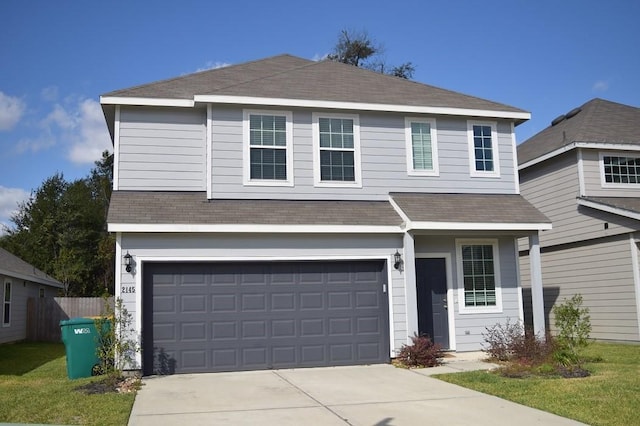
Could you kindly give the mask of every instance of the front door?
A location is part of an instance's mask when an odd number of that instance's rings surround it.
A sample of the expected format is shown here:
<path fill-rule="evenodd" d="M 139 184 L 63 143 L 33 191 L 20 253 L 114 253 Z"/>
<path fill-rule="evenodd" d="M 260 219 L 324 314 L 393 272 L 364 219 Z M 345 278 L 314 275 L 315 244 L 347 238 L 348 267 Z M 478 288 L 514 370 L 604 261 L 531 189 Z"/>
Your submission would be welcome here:
<path fill-rule="evenodd" d="M 446 258 L 416 258 L 416 282 L 418 317 L 418 326 L 419 334 L 424 334 L 429 335 L 434 342 L 440 344 L 443 349 L 448 349 L 449 345 L 448 308 L 447 303 Z"/>

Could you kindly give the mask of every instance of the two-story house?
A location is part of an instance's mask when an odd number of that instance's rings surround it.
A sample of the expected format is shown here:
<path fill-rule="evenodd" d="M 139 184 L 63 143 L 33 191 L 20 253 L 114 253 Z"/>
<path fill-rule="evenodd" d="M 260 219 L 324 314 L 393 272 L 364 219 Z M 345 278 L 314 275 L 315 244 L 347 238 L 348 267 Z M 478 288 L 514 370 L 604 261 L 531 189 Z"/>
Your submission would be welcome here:
<path fill-rule="evenodd" d="M 640 224 L 640 108 L 633 107 L 600 99 L 594 99 L 554 119 L 550 126 L 518 146 L 518 156 L 522 195 L 554 222 L 553 230 L 543 232 L 540 237 L 545 306 L 553 324 L 552 306 L 577 293 L 583 296 L 583 305 L 589 308 L 592 326 L 591 337 L 604 340 L 640 341 L 640 269 L 638 259 L 638 251 Z M 527 272 L 528 258 L 526 249 L 522 247 L 522 271 Z M 523 273 L 523 285 L 528 287 L 528 277 Z"/>
<path fill-rule="evenodd" d="M 531 114 L 509 106 L 330 61 L 317 62 L 285 55 L 198 73 L 104 94 L 100 99 L 114 143 L 114 189 L 108 219 L 110 231 L 116 234 L 116 292 L 134 318 L 142 343 L 141 368 L 145 374 L 385 363 L 415 334 L 428 334 L 446 349 L 461 351 L 480 350 L 486 326 L 523 317 L 518 265 L 517 237 L 529 236 L 535 254 L 539 230 L 550 229 L 550 221 L 519 195 L 514 128 Z M 539 270 L 533 269 L 534 281 L 542 293 Z"/>

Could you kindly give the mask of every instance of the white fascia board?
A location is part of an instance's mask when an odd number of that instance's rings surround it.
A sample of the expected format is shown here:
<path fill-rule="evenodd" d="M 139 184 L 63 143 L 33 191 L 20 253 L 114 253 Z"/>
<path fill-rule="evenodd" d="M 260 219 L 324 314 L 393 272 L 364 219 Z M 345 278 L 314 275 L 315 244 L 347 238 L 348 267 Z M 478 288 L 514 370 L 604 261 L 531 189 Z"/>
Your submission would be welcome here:
<path fill-rule="evenodd" d="M 393 112 L 427 114 L 483 117 L 528 120 L 531 118 L 531 114 L 527 112 L 498 111 L 443 107 L 416 106 L 389 104 L 365 103 L 298 99 L 278 98 L 267 98 L 244 96 L 206 95 L 195 95 L 193 101 L 205 103 L 257 105 L 264 105 L 294 107 L 335 109 L 358 110 Z"/>
<path fill-rule="evenodd" d="M 395 201 L 391 195 L 390 194 L 388 200 L 391 205 L 399 216 L 403 219 L 405 227 L 412 222 L 411 221 L 411 220 Z"/>
<path fill-rule="evenodd" d="M 637 220 L 640 220 L 640 213 L 638 213 L 631 211 L 611 206 L 601 204 L 590 200 L 578 199 L 577 201 L 578 205 L 591 208 L 602 211 L 614 214 L 620 216 L 629 218 Z"/>
<path fill-rule="evenodd" d="M 100 96 L 100 103 L 103 105 L 120 105 L 143 106 L 156 106 L 179 107 L 194 107 L 195 103 L 192 99 L 180 99 L 158 98 L 125 97 L 118 97 Z"/>
<path fill-rule="evenodd" d="M 338 225 L 271 225 L 249 224 L 231 225 L 233 224 L 128 224 L 110 223 L 108 226 L 108 232 L 139 233 L 363 233 L 384 234 L 395 233 L 399 234 L 403 232 L 399 226 L 360 226 Z"/>
<path fill-rule="evenodd" d="M 576 141 L 557 149 L 546 154 L 524 163 L 518 166 L 518 170 L 522 170 L 571 150 L 577 148 L 603 149 L 615 151 L 615 150 L 626 151 L 640 151 L 640 145 L 608 143 L 604 142 L 586 142 Z"/>
<path fill-rule="evenodd" d="M 412 221 L 407 226 L 407 231 L 412 230 L 462 230 L 469 231 L 473 230 L 492 231 L 525 231 L 548 230 L 552 230 L 552 225 L 549 223 L 487 223 L 479 222 L 475 223 L 471 222 L 436 222 Z"/>
<path fill-rule="evenodd" d="M 11 278 L 23 280 L 45 285 L 58 288 L 62 288 L 65 287 L 61 284 L 47 280 L 46 278 L 42 278 L 33 276 L 26 275 L 21 273 L 18 273 L 4 269 L 0 268 L 0 274 Z"/>

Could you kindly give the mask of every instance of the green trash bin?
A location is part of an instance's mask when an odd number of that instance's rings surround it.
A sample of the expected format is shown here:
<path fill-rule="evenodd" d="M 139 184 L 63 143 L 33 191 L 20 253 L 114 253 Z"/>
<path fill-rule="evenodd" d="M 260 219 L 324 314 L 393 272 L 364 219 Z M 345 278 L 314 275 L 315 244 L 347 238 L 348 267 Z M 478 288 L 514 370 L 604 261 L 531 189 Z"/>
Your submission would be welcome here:
<path fill-rule="evenodd" d="M 66 356 L 67 360 L 67 373 L 69 378 L 73 379 L 92 376 L 95 366 L 99 365 L 99 359 L 97 356 L 98 335 L 94 319 L 90 318 L 70 318 L 72 319 L 60 321 L 61 332 L 62 340 L 65 345 Z M 109 322 L 105 322 L 109 326 Z"/>

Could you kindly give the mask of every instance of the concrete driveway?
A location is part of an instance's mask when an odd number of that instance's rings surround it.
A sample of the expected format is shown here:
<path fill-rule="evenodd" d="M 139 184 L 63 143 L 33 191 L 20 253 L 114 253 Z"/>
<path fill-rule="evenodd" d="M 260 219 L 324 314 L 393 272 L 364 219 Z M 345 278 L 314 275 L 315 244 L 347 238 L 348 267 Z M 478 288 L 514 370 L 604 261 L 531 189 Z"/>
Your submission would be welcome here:
<path fill-rule="evenodd" d="M 434 369 L 406 370 L 387 365 L 367 366 L 299 369 L 166 376 L 148 378 L 136 398 L 129 422 L 130 426 L 193 425 L 352 425 L 384 426 L 401 425 L 514 425 L 576 425 L 580 423 L 434 379 L 428 376 L 439 371 L 452 371 L 447 366 Z"/>

